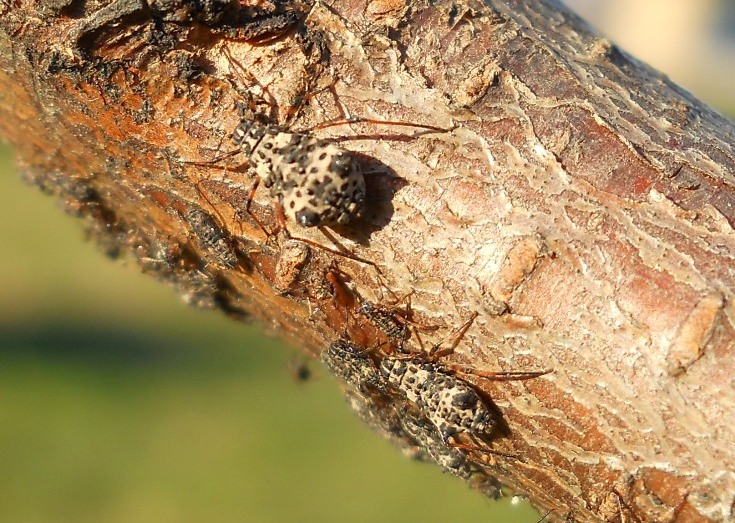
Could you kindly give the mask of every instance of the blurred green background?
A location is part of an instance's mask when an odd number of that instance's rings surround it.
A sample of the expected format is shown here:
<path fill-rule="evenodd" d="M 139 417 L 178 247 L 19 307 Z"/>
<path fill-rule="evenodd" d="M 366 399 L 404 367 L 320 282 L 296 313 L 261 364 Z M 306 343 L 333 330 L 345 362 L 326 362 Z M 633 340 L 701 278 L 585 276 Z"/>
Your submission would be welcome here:
<path fill-rule="evenodd" d="M 299 354 L 276 340 L 262 336 L 259 327 L 237 324 L 217 314 L 185 308 L 173 291 L 120 262 L 111 262 L 84 240 L 81 224 L 65 215 L 54 200 L 23 184 L 13 169 L 9 148 L 0 146 L 0 522 L 141 522 L 440 521 L 474 521 L 535 522 L 539 515 L 525 503 L 488 501 L 434 467 L 410 461 L 363 427 L 349 411 L 331 377 L 314 363 L 314 380 L 297 384 L 287 370 L 287 363 Z M 568 1 L 614 37 L 614 29 L 604 28 L 605 17 L 595 20 L 595 8 L 617 4 L 588 0 Z M 729 42 L 706 83 L 716 89 L 718 79 L 726 82 L 733 69 L 721 68 L 733 51 L 732 38 Z M 707 0 L 712 20 L 721 1 Z M 733 107 L 731 98 L 713 102 L 726 110 Z M 627 50 L 645 58 L 646 49 L 628 46 Z M 689 20 L 688 42 L 697 31 Z M 712 102 L 713 92 L 696 93 Z"/>

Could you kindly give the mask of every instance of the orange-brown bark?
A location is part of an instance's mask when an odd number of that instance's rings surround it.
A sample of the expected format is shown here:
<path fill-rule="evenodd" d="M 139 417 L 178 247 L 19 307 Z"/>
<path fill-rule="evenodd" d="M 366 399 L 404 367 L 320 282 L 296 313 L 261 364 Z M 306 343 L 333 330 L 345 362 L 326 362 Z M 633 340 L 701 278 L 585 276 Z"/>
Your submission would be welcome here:
<path fill-rule="evenodd" d="M 417 322 L 442 328 L 420 331 L 425 344 L 437 342 L 477 311 L 478 318 L 448 361 L 485 370 L 554 369 L 553 374 L 525 382 L 473 381 L 501 412 L 507 429 L 487 444 L 493 450 L 519 456 L 521 460 L 473 451 L 473 458 L 559 521 L 727 521 L 735 517 L 735 435 L 733 431 L 735 322 L 735 185 L 732 123 L 595 34 L 561 7 L 536 1 L 418 2 L 339 0 L 299 7 L 298 16 L 265 17 L 263 24 L 222 27 L 221 21 L 197 19 L 185 8 L 166 12 L 162 4 L 18 0 L 0 8 L 0 135 L 13 144 L 28 178 L 65 199 L 70 210 L 84 216 L 111 253 L 126 252 L 147 272 L 173 284 L 195 305 L 220 308 L 237 318 L 255 314 L 315 355 L 340 334 L 363 346 L 375 345 L 382 335 L 355 311 L 361 300 L 409 293 Z M 262 100 L 255 108 L 296 131 L 349 115 L 430 125 L 447 129 L 444 133 L 368 122 L 316 130 L 359 155 L 367 175 L 369 205 L 361 220 L 325 235 L 289 223 L 290 233 L 335 248 L 335 242 L 378 268 L 279 236 L 268 238 L 245 210 L 250 178 L 236 155 L 214 165 L 199 165 L 230 148 L 228 136 L 239 120 L 235 101 Z M 237 262 L 228 264 L 185 219 L 192 207 L 212 214 Z M 262 187 L 256 192 L 252 213 L 269 228 L 276 228 L 272 197 Z M 273 11 L 269 1 L 250 1 L 262 14 Z M 290 108 L 305 94 L 309 95 L 295 118 Z M 406 346 L 419 351 L 415 335 Z"/>

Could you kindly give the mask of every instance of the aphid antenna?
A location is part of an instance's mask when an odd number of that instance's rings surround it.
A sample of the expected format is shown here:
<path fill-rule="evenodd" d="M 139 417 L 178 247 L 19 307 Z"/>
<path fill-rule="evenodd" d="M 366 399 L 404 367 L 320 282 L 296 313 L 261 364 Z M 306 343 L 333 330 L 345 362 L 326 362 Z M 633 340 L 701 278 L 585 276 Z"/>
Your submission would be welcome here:
<path fill-rule="evenodd" d="M 403 121 L 377 119 L 357 116 L 352 116 L 349 110 L 346 106 L 340 99 L 335 87 L 339 79 L 335 78 L 328 84 L 312 94 L 306 95 L 306 98 L 314 98 L 318 93 L 328 90 L 331 92 L 336 106 L 338 107 L 342 117 L 338 119 L 321 123 L 299 132 L 308 133 L 342 125 L 348 125 L 360 123 L 367 123 L 375 125 L 387 125 L 407 127 L 421 129 L 429 133 L 439 132 L 444 133 L 450 132 L 457 127 L 446 128 L 425 124 Z M 360 139 L 360 137 L 344 137 L 343 140 Z M 414 136 L 420 136 L 427 133 L 420 133 Z"/>
<path fill-rule="evenodd" d="M 245 211 L 262 231 L 268 237 L 273 236 L 272 232 L 268 230 L 260 219 L 250 211 L 250 206 L 261 179 L 255 176 L 252 187 L 248 191 L 246 207 Z M 241 152 L 240 149 L 235 149 L 217 157 L 211 160 L 201 162 L 197 161 L 179 160 L 181 164 L 209 167 L 213 164 L 233 156 Z M 207 203 L 217 215 L 222 223 L 226 223 L 224 219 L 210 199 L 204 193 L 200 186 L 203 180 L 199 180 L 194 184 L 197 192 Z M 228 170 L 226 165 L 223 165 L 222 169 L 226 176 Z M 242 225 L 240 225 L 240 234 L 243 235 Z M 221 138 L 218 150 L 221 145 L 224 137 Z M 205 181 L 211 179 L 207 175 Z M 235 210 L 235 215 L 238 213 Z"/>
<path fill-rule="evenodd" d="M 521 381 L 534 379 L 544 375 L 552 373 L 554 369 L 547 369 L 536 371 L 481 371 L 468 366 L 461 365 L 457 366 L 452 365 L 452 370 L 462 374 L 487 379 L 493 381 Z"/>
<path fill-rule="evenodd" d="M 348 309 L 354 307 L 355 301 L 354 292 L 349 288 L 345 282 L 351 279 L 349 275 L 340 269 L 336 261 L 332 259 L 332 262 L 325 272 L 324 277 L 331 286 L 333 290 L 333 295 L 332 299 L 341 306 Z"/>
<path fill-rule="evenodd" d="M 472 452 L 480 454 L 489 454 L 520 462 L 525 462 L 525 459 L 517 455 L 494 450 L 480 447 L 479 446 L 455 441 L 450 441 L 448 445 L 468 452 Z"/>
<path fill-rule="evenodd" d="M 298 133 L 310 133 L 332 127 L 362 123 L 367 123 L 377 125 L 388 125 L 408 127 L 421 129 L 429 133 L 439 132 L 444 133 L 451 132 L 456 126 L 449 128 L 403 121 L 386 120 L 352 116 L 347 108 L 340 100 L 335 88 L 339 79 L 335 77 L 326 85 L 302 95 L 296 96 L 286 114 L 286 122 L 283 128 L 288 129 L 295 122 L 306 101 L 314 98 L 319 94 L 328 90 L 332 93 L 336 104 L 342 114 L 342 118 L 326 122 L 298 131 Z M 263 93 L 268 93 L 268 85 L 261 85 L 233 55 L 227 47 L 223 47 L 223 52 L 228 59 L 243 75 L 248 75 L 250 84 L 258 85 Z M 241 112 L 241 117 L 252 118 L 252 106 L 249 114 Z M 270 103 L 275 106 L 277 102 L 271 97 Z M 361 138 L 343 137 L 347 140 Z M 420 133 L 413 136 L 421 136 L 426 133 Z"/>
<path fill-rule="evenodd" d="M 218 163 L 234 156 L 240 152 L 240 149 L 234 149 L 209 160 L 186 160 L 179 158 L 176 160 L 178 164 L 202 166 L 203 167 L 209 167 L 213 164 Z M 215 151 L 218 155 L 221 150 L 224 139 L 227 134 L 227 132 L 221 136 Z M 166 159 L 170 167 L 170 160 L 167 155 Z M 222 168 L 226 171 L 226 166 Z"/>
<path fill-rule="evenodd" d="M 306 129 L 300 132 L 311 132 L 341 125 L 349 125 L 359 123 L 367 123 L 377 125 L 389 125 L 416 128 L 424 130 L 430 133 L 436 132 L 445 133 L 450 132 L 457 127 L 446 128 L 425 124 L 403 121 L 377 119 L 362 117 L 346 117 L 340 119 L 322 123 Z M 421 133 L 413 136 L 421 136 L 427 133 Z M 343 139 L 351 139 L 349 136 Z"/>
<path fill-rule="evenodd" d="M 247 70 L 243 64 L 233 56 L 229 48 L 223 46 L 223 53 L 231 63 L 245 85 L 253 85 L 258 87 L 265 102 L 275 109 L 277 114 L 278 107 L 277 102 L 269 90 L 269 84 L 262 84 L 251 74 Z M 286 119 L 284 125 L 277 126 L 287 130 L 297 118 L 306 100 L 313 98 L 318 94 L 331 87 L 330 85 L 320 88 L 312 92 L 308 92 L 310 88 L 307 84 L 307 94 L 296 95 L 292 100 L 289 108 L 286 112 Z M 247 97 L 251 100 L 247 103 L 240 101 L 236 102 L 241 119 L 254 120 L 260 120 L 260 124 L 274 124 L 273 119 L 273 114 L 271 114 L 271 121 L 267 122 L 262 121 L 258 116 L 254 109 L 255 103 L 252 99 L 252 95 L 247 92 Z M 312 78 L 305 69 L 305 78 Z M 235 90 L 242 96 L 244 95 L 236 88 Z"/>
<path fill-rule="evenodd" d="M 178 163 L 189 165 L 194 165 L 204 167 L 209 167 L 213 164 L 218 163 L 234 156 L 241 151 L 238 149 L 234 149 L 216 157 L 212 159 L 208 160 L 202 160 L 198 161 L 192 160 L 179 160 Z M 225 171 L 226 169 L 224 166 L 223 168 Z"/>

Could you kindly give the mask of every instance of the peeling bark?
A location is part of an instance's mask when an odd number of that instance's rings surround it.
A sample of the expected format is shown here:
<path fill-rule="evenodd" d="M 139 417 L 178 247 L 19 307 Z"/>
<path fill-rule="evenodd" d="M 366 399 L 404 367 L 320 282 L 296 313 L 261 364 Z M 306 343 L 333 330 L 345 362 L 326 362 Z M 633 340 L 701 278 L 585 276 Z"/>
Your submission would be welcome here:
<path fill-rule="evenodd" d="M 276 6 L 265 0 L 235 3 L 45 0 L 16 0 L 0 8 L 0 135 L 13 144 L 26 176 L 45 190 L 60 195 L 70 211 L 84 217 L 109 254 L 127 253 L 147 272 L 174 285 L 192 305 L 219 308 L 239 319 L 255 315 L 315 356 L 342 334 L 364 347 L 385 339 L 357 310 L 360 302 L 410 294 L 414 319 L 424 344 L 438 342 L 476 311 L 480 315 L 447 362 L 484 370 L 554 369 L 553 374 L 520 383 L 468 378 L 501 412 L 506 429 L 470 453 L 483 469 L 548 511 L 551 521 L 730 521 L 735 517 L 735 436 L 733 432 L 735 323 L 735 161 L 733 124 L 596 34 L 554 2 L 508 0 L 413 2 L 350 0 Z M 244 211 L 253 179 L 237 155 L 207 165 L 231 147 L 228 137 L 238 122 L 237 102 L 251 102 L 260 116 L 301 131 L 348 115 L 442 127 L 445 133 L 371 122 L 318 128 L 317 135 L 336 139 L 362 160 L 370 204 L 360 221 L 329 232 L 289 225 L 291 234 L 372 262 L 375 267 L 302 242 L 266 236 L 258 223 L 276 229 L 273 199 L 263 187 L 256 192 L 251 215 Z M 420 351 L 416 334 L 406 341 L 406 350 Z M 487 449 L 521 458 L 503 458 Z"/>

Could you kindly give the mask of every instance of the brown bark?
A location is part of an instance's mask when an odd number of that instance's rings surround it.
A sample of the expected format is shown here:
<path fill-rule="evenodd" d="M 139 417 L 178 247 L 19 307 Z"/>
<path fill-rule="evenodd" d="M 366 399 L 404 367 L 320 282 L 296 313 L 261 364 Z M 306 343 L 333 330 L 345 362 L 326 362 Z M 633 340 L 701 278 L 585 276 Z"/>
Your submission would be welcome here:
<path fill-rule="evenodd" d="M 498 408 L 507 427 L 486 445 L 521 460 L 473 451 L 474 459 L 559 521 L 726 521 L 735 517 L 734 351 L 735 347 L 735 185 L 732 123 L 598 36 L 556 3 L 508 0 L 415 2 L 340 0 L 306 6 L 296 19 L 282 13 L 251 21 L 252 9 L 218 20 L 176 3 L 123 1 L 109 5 L 73 0 L 17 0 L 1 8 L 0 135 L 13 144 L 27 176 L 45 189 L 61 195 L 70 210 L 84 217 L 110 253 L 128 252 L 143 270 L 175 285 L 192 304 L 219 308 L 236 317 L 257 316 L 316 355 L 341 334 L 368 347 L 382 336 L 355 311 L 359 300 L 410 293 L 417 322 L 442 328 L 420 331 L 425 344 L 437 342 L 474 312 L 480 315 L 448 361 L 486 370 L 554 369 L 551 375 L 525 382 L 472 381 Z M 350 115 L 442 126 L 448 132 L 421 132 L 405 127 L 364 123 L 319 129 L 359 155 L 367 175 L 369 206 L 362 220 L 331 233 L 337 243 L 380 269 L 301 243 L 269 238 L 244 210 L 250 179 L 236 156 L 224 161 L 239 186 L 221 183 L 221 167 L 183 163 L 211 159 L 230 147 L 227 137 L 238 122 L 235 100 L 265 98 L 258 107 L 283 124 L 295 99 L 311 94 L 290 127 L 296 130 Z M 210 212 L 226 234 L 215 246 L 186 214 L 194 209 Z M 275 227 L 272 197 L 262 188 L 256 192 L 252 213 L 268 227 Z M 291 233 L 331 247 L 335 244 L 319 232 L 288 223 Z M 260 16 L 273 10 L 267 1 L 252 1 Z M 406 347 L 419 351 L 414 335 Z"/>

